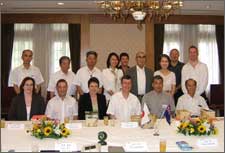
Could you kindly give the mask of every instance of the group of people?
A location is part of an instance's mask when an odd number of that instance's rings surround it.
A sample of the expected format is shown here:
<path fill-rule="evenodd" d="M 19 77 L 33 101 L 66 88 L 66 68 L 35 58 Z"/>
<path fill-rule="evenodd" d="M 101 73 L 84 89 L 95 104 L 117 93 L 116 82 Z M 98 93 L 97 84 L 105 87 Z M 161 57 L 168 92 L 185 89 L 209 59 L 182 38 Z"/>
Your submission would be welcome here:
<path fill-rule="evenodd" d="M 50 93 L 51 99 L 46 103 L 39 93 L 40 87 L 44 80 L 39 69 L 31 64 L 33 53 L 31 50 L 24 50 L 22 54 L 23 64 L 12 71 L 9 78 L 9 85 L 13 86 L 15 91 L 18 95 L 12 101 L 8 116 L 8 120 L 30 120 L 33 115 L 39 115 L 44 114 L 53 119 L 57 119 L 63 122 L 65 118 L 85 120 L 85 111 L 97 112 L 100 119 L 109 114 L 110 118 L 118 119 L 122 121 L 130 121 L 132 115 L 141 115 L 145 104 L 151 113 L 159 117 L 162 109 L 162 105 L 170 105 L 171 111 L 171 115 L 175 116 L 176 110 L 187 110 L 191 112 L 191 115 L 199 116 L 201 108 L 209 109 L 207 103 L 203 96 L 208 83 L 208 70 L 206 65 L 198 60 L 198 49 L 194 46 L 190 46 L 189 51 L 189 62 L 185 64 L 179 61 L 179 51 L 175 49 L 170 50 L 170 56 L 163 54 L 159 57 L 159 62 L 161 69 L 154 72 L 150 69 L 146 67 L 146 56 L 145 52 L 136 52 L 136 65 L 132 67 L 128 66 L 130 56 L 126 53 L 121 53 L 120 56 L 113 52 L 109 54 L 106 64 L 106 68 L 101 71 L 96 66 L 98 54 L 94 51 L 90 51 L 86 53 L 86 66 L 80 68 L 76 74 L 70 70 L 70 58 L 66 56 L 62 56 L 59 61 L 60 70 L 51 75 L 47 89 Z"/>

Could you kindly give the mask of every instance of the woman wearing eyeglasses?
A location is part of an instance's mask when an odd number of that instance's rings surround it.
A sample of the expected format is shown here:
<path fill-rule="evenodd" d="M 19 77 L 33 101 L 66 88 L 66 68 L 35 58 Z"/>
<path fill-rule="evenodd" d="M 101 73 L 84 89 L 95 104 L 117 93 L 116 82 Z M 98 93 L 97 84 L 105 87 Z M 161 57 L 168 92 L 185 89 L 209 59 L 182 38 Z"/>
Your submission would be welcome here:
<path fill-rule="evenodd" d="M 33 115 L 43 115 L 45 111 L 45 105 L 44 98 L 39 95 L 35 93 L 35 83 L 34 79 L 30 77 L 25 77 L 20 86 L 20 94 L 13 98 L 9 112 L 8 116 L 8 120 L 29 120 L 31 119 Z"/>

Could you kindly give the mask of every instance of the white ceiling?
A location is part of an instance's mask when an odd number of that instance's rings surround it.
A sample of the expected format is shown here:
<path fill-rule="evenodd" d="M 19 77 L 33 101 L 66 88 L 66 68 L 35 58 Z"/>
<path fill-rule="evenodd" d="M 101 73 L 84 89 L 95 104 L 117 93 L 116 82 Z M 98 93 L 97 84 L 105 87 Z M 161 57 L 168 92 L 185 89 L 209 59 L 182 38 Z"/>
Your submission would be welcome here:
<path fill-rule="evenodd" d="M 95 0 L 95 1 L 91 0 L 0 0 L 0 8 L 2 13 L 60 13 L 81 14 L 100 14 L 104 12 L 101 9 L 97 8 L 96 2 L 100 0 Z M 175 14 L 192 15 L 224 15 L 224 0 L 183 0 L 183 5 L 182 9 L 178 10 Z M 56 4 L 62 1 L 65 4 L 60 6 Z"/>

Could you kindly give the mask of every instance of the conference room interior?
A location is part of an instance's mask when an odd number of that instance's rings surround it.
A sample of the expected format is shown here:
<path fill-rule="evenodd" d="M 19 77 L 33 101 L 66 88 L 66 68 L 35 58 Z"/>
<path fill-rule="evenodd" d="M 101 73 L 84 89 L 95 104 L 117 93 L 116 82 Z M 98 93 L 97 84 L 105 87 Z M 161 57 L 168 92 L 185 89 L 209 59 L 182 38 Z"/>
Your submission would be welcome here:
<path fill-rule="evenodd" d="M 193 38 L 198 34 L 192 32 L 202 26 L 204 32 L 204 26 L 212 26 L 215 44 L 217 49 L 215 49 L 218 61 L 208 59 L 214 57 L 215 53 L 210 54 L 201 50 L 201 59 L 211 61 L 209 69 L 211 69 L 217 61 L 217 72 L 210 70 L 209 73 L 211 79 L 208 86 L 208 96 L 210 108 L 216 111 L 218 116 L 223 116 L 224 106 L 224 14 L 223 1 L 219 0 L 213 1 L 201 1 L 183 0 L 184 7 L 166 19 L 159 19 L 155 18 L 151 19 L 146 18 L 142 23 L 142 28 L 138 27 L 138 23 L 130 15 L 125 22 L 121 19 L 114 20 L 108 15 L 104 15 L 104 12 L 98 12 L 100 8 L 95 8 L 94 2 L 89 0 L 79 1 L 68 0 L 59 5 L 59 1 L 51 0 L 44 1 L 32 0 L 13 0 L 9 1 L 1 0 L 0 6 L 1 10 L 1 117 L 7 119 L 8 112 L 12 99 L 15 95 L 13 88 L 8 86 L 8 78 L 11 70 L 22 63 L 21 56 L 22 51 L 28 47 L 32 48 L 34 55 L 33 64 L 39 67 L 44 77 L 44 82 L 41 87 L 41 95 L 47 100 L 48 98 L 47 87 L 50 74 L 59 69 L 58 60 L 60 55 L 69 55 L 72 61 L 70 69 L 76 73 L 80 67 L 85 65 L 85 55 L 87 51 L 94 50 L 99 54 L 98 58 L 97 67 L 101 69 L 106 68 L 106 61 L 107 57 L 110 52 L 115 52 L 119 54 L 124 51 L 128 53 L 130 57 L 129 66 L 133 66 L 136 64 L 135 59 L 136 52 L 141 51 L 145 51 L 147 59 L 146 66 L 155 71 L 159 69 L 158 56 L 163 53 L 169 54 L 169 49 L 179 47 L 178 49 L 181 53 L 180 61 L 188 62 L 188 47 L 193 43 L 201 48 L 209 48 L 203 45 Z M 58 49 L 59 53 L 54 53 L 48 48 L 50 41 L 47 40 L 50 38 L 53 42 L 57 48 L 57 38 L 59 34 L 64 42 L 59 43 L 60 49 Z M 49 31 L 44 28 L 52 28 L 51 38 L 46 36 Z M 36 44 L 29 42 L 33 39 Z M 18 46 L 21 41 L 23 46 Z M 54 28 L 57 30 L 54 35 Z M 168 30 L 172 30 L 173 35 Z M 33 32 L 29 32 L 32 28 Z M 203 34 L 202 37 L 207 36 Z"/>

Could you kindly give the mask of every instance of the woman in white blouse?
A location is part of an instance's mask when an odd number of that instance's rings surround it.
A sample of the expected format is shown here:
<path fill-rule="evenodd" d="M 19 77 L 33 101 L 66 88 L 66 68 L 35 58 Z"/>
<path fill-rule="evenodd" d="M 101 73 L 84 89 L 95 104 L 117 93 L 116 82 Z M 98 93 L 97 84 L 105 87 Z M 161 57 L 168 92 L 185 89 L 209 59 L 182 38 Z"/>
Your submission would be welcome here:
<path fill-rule="evenodd" d="M 168 55 L 164 54 L 162 54 L 159 61 L 161 69 L 155 72 L 154 71 L 154 76 L 159 75 L 163 78 L 163 91 L 164 91 L 169 94 L 173 96 L 175 92 L 176 82 L 176 78 L 174 72 L 173 72 L 169 70 L 168 69 L 170 61 L 170 59 Z"/>
<path fill-rule="evenodd" d="M 107 61 L 107 68 L 102 70 L 102 77 L 104 89 L 104 93 L 106 97 L 107 101 L 109 101 L 111 97 L 115 92 L 120 91 L 121 87 L 121 79 L 123 75 L 123 74 L 122 70 L 118 69 L 119 60 L 119 56 L 115 53 L 113 52 L 109 54 Z"/>

